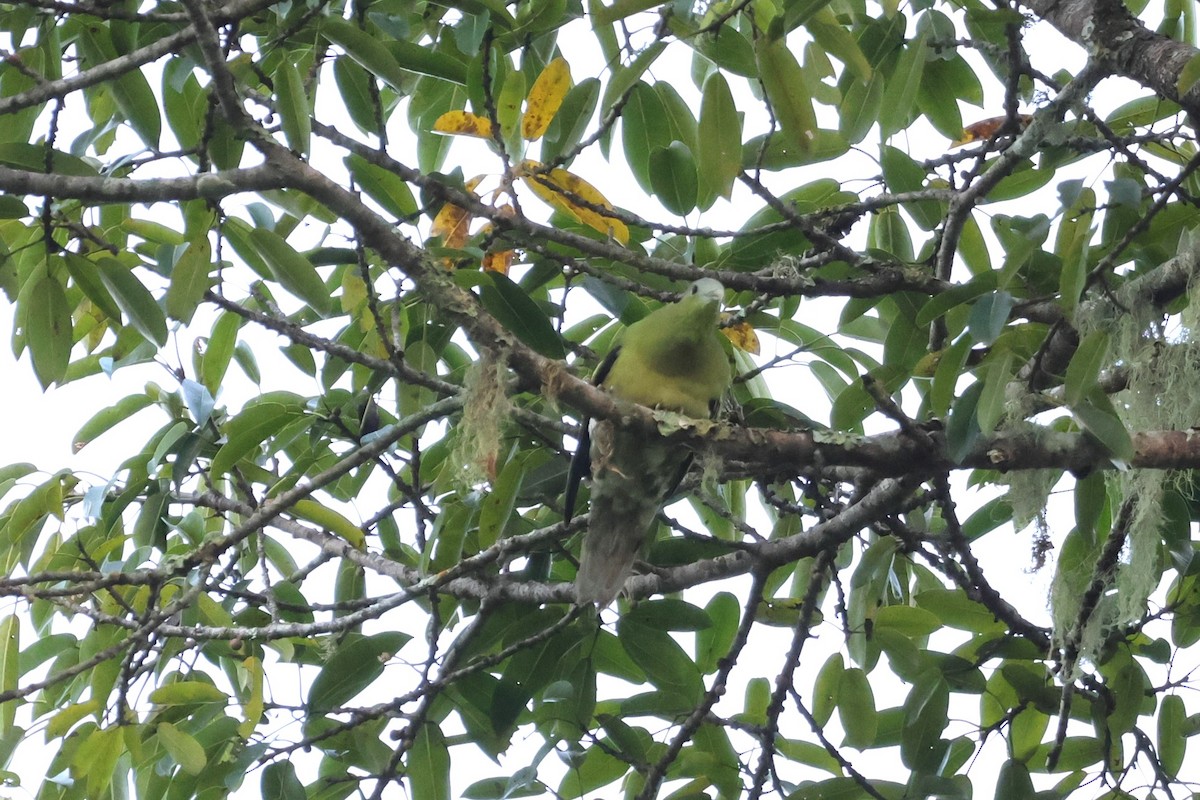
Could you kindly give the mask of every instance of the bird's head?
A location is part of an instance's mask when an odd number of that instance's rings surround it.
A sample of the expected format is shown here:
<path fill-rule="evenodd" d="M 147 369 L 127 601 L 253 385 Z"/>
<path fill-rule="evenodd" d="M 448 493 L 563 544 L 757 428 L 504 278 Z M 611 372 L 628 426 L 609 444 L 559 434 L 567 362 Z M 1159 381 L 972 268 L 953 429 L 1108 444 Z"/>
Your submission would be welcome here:
<path fill-rule="evenodd" d="M 705 304 L 711 303 L 719 307 L 724 299 L 724 286 L 714 278 L 701 278 L 691 283 L 685 291 L 683 300 L 693 297 L 697 297 Z"/>

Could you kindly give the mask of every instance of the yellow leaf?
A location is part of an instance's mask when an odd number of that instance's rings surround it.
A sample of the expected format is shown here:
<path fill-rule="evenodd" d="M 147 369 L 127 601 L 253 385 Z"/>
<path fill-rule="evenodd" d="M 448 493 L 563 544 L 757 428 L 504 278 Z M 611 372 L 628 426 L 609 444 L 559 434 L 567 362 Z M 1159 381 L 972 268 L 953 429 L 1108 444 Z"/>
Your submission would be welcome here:
<path fill-rule="evenodd" d="M 449 248 L 460 248 L 465 245 L 469 237 L 469 227 L 472 216 L 468 211 L 451 203 L 445 203 L 435 218 L 432 227 L 432 235 L 441 237 L 445 246 Z"/>
<path fill-rule="evenodd" d="M 433 131 L 450 135 L 459 135 L 470 136 L 488 139 L 492 138 L 492 126 L 490 120 L 470 112 L 459 110 L 453 110 L 444 113 L 438 117 L 433 126 Z"/>
<path fill-rule="evenodd" d="M 510 249 L 501 251 L 488 251 L 483 258 L 482 265 L 484 270 L 496 272 L 507 276 L 514 257 L 514 251 Z"/>
<path fill-rule="evenodd" d="M 539 198 L 597 231 L 608 234 L 622 244 L 627 244 L 629 237 L 628 227 L 620 220 L 603 214 L 596 209 L 614 209 L 610 202 L 594 187 L 585 180 L 562 168 L 555 168 L 545 172 L 538 162 L 528 160 L 522 163 L 519 175 L 525 183 Z"/>
<path fill-rule="evenodd" d="M 238 733 L 244 738 L 248 738 L 263 717 L 265 707 L 263 689 L 263 667 L 260 659 L 254 656 L 244 659 L 243 666 L 246 672 L 246 678 L 249 685 L 249 693 L 242 705 L 245 718 L 238 726 Z"/>
<path fill-rule="evenodd" d="M 368 296 L 366 284 L 358 273 L 352 270 L 345 270 L 342 279 L 342 292 L 340 303 L 342 311 L 348 313 L 354 312 L 367 304 Z"/>
<path fill-rule="evenodd" d="M 541 72 L 531 88 L 526 99 L 526 108 L 522 122 L 522 137 L 530 142 L 536 140 L 544 135 L 554 117 L 558 111 L 571 84 L 570 68 L 564 58 L 558 57 L 549 63 Z"/>
<path fill-rule="evenodd" d="M 760 343 L 755 331 L 749 323 L 744 320 L 721 328 L 722 332 L 738 349 L 757 356 L 760 352 Z"/>

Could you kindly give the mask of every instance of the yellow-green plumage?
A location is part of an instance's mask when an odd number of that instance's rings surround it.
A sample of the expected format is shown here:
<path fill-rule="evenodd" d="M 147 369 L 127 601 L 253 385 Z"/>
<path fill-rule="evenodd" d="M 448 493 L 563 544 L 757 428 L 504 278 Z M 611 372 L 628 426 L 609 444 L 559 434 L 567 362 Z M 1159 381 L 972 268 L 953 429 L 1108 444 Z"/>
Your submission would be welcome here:
<path fill-rule="evenodd" d="M 689 460 L 689 450 L 662 437 L 630 432 L 604 420 L 593 422 L 577 456 L 590 458 L 592 481 L 590 520 L 576 580 L 577 602 L 609 605 L 620 591 L 660 509 L 676 485 Z M 708 417 L 732 381 L 729 363 L 717 325 L 723 288 L 716 280 L 702 279 L 691 284 L 681 301 L 660 308 L 628 328 L 596 375 L 600 385 L 623 400 L 699 418 Z M 568 506 L 573 505 L 573 488 L 568 491 Z"/>

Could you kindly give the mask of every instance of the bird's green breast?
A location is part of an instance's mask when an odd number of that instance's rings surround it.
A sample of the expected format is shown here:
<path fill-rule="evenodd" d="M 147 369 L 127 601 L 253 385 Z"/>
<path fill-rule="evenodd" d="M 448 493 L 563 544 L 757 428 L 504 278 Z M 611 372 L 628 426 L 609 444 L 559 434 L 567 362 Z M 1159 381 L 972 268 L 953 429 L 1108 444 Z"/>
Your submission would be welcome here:
<path fill-rule="evenodd" d="M 670 337 L 643 345 L 627 341 L 604 383 L 615 395 L 625 400 L 647 406 L 680 412 L 693 417 L 704 418 L 709 416 L 711 404 L 720 398 L 729 385 L 731 376 L 727 356 L 715 330 L 711 328 L 700 337 Z"/>

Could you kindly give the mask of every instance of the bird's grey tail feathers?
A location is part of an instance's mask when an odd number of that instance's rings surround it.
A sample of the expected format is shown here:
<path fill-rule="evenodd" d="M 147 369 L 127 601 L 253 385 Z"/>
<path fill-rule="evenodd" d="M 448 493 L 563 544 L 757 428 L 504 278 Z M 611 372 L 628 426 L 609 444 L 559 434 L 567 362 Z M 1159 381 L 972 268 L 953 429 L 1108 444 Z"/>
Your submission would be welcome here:
<path fill-rule="evenodd" d="M 614 429 L 611 423 L 600 422 L 593 427 L 591 453 L 594 475 L 590 506 L 589 528 L 585 537 L 576 584 L 577 603 L 595 603 L 604 608 L 614 600 L 632 571 L 634 560 L 651 534 L 658 511 L 676 480 L 680 467 L 688 459 L 688 452 L 657 437 L 645 437 Z"/>
<path fill-rule="evenodd" d="M 640 536 L 636 538 L 625 534 L 599 536 L 587 536 L 575 583 L 576 599 L 579 604 L 596 604 L 603 608 L 611 604 L 624 585 L 631 572 L 640 544 Z"/>
<path fill-rule="evenodd" d="M 603 493 L 598 499 L 593 493 L 589 530 L 585 539 L 576 580 L 576 597 L 579 604 L 595 603 L 604 608 L 613 602 L 632 572 L 634 562 L 651 531 L 659 508 L 658 501 L 646 502 L 630 496 L 619 498 L 606 497 Z"/>

